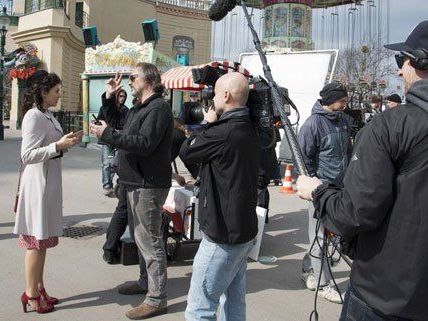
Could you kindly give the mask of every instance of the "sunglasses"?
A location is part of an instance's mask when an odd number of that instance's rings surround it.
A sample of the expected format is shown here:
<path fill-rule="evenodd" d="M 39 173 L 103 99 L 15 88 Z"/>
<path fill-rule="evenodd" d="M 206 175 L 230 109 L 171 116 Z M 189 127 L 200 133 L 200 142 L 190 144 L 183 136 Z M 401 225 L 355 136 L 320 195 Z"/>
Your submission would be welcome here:
<path fill-rule="evenodd" d="M 408 57 L 402 53 L 398 54 L 396 54 L 395 57 L 396 62 L 399 69 L 402 69 L 403 66 L 405 61 Z"/>
<path fill-rule="evenodd" d="M 129 76 L 129 80 L 132 82 L 133 82 L 138 78 L 142 77 L 142 75 L 138 74 L 132 74 Z"/>

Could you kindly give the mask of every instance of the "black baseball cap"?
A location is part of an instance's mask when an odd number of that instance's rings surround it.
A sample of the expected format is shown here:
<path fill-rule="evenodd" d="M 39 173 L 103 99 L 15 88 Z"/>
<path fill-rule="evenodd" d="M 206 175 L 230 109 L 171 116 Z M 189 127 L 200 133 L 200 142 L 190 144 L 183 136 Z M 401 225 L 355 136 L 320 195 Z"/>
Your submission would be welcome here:
<path fill-rule="evenodd" d="M 421 49 L 428 49 L 428 20 L 425 20 L 417 25 L 413 30 L 408 37 L 405 42 L 390 44 L 384 46 L 385 48 L 396 51 L 410 51 Z"/>
<path fill-rule="evenodd" d="M 388 101 L 395 102 L 401 104 L 402 102 L 401 97 L 397 94 L 393 94 L 386 97 L 387 102 Z"/>

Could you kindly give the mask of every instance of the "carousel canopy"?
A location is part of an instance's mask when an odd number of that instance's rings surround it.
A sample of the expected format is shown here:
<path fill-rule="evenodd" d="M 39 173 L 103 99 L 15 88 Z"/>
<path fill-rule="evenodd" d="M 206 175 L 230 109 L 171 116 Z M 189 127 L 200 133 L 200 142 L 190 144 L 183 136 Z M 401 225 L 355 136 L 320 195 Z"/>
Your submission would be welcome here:
<path fill-rule="evenodd" d="M 250 7 L 261 8 L 274 3 L 289 3 L 306 4 L 314 8 L 325 8 L 335 6 L 348 4 L 353 3 L 359 3 L 364 0 L 249 0 L 245 1 L 246 5 Z"/>

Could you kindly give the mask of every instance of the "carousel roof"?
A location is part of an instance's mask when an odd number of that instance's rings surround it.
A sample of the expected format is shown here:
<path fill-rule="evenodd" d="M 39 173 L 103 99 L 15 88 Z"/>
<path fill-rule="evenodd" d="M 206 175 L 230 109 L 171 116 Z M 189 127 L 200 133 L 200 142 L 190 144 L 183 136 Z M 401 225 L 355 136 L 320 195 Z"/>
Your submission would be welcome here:
<path fill-rule="evenodd" d="M 335 6 L 348 4 L 353 3 L 359 3 L 364 0 L 248 0 L 244 2 L 250 7 L 262 8 L 269 4 L 278 3 L 298 3 L 310 5 L 313 8 L 325 8 Z"/>

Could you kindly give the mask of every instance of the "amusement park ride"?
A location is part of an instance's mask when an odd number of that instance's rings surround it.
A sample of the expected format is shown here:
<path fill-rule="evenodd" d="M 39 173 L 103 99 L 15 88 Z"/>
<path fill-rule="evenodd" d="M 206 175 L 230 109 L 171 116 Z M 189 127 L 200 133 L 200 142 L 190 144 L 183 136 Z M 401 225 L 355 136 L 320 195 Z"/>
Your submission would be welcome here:
<path fill-rule="evenodd" d="M 353 98 L 350 103 L 352 108 L 361 108 L 372 95 L 382 95 L 386 87 L 385 75 L 390 71 L 383 65 L 389 61 L 383 48 L 383 44 L 389 42 L 390 19 L 390 0 L 250 0 L 245 2 L 251 7 L 262 9 L 263 26 L 260 30 L 262 47 L 267 51 L 285 52 L 306 50 L 339 49 L 339 62 L 346 65 L 336 74 L 336 78 L 347 85 Z M 348 67 L 348 63 L 359 64 L 358 66 Z M 350 55 L 359 59 L 344 59 Z M 350 69 L 355 70 L 352 76 Z"/>

